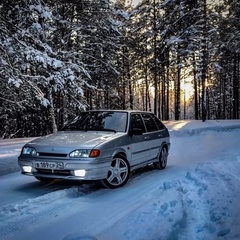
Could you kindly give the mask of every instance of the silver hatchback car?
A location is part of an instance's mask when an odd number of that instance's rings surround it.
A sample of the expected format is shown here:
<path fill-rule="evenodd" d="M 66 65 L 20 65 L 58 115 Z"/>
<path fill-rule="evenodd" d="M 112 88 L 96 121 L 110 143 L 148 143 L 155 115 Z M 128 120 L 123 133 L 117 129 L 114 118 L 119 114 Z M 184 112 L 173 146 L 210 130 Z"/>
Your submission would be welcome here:
<path fill-rule="evenodd" d="M 130 172 L 139 168 L 150 164 L 159 169 L 164 169 L 167 164 L 167 159 L 170 147 L 170 138 L 168 130 L 165 126 L 153 113 L 149 112 L 121 110 L 99 110 L 97 111 L 88 111 L 82 112 L 75 118 L 67 124 L 57 133 L 38 138 L 28 143 L 24 146 L 18 159 L 18 163 L 24 175 L 34 176 L 38 180 L 47 182 L 56 179 L 79 180 L 101 180 L 104 185 L 109 188 L 115 188 L 123 186 L 129 179 Z"/>

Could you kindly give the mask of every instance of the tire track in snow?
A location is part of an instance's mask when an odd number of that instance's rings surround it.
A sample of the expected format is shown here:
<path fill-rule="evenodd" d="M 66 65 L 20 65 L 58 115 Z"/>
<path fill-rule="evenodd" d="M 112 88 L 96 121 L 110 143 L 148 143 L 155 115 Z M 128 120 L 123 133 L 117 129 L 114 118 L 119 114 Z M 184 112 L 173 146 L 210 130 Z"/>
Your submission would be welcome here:
<path fill-rule="evenodd" d="M 40 192 L 46 191 L 49 193 L 42 194 L 38 196 L 9 204 L 0 207 L 0 239 L 5 239 L 5 237 L 9 238 L 17 232 L 25 229 L 29 226 L 31 226 L 35 223 L 37 224 L 47 218 L 56 218 L 63 212 L 68 210 L 72 208 L 72 204 L 81 202 L 81 206 L 84 207 L 86 203 L 84 197 L 91 195 L 91 198 L 94 198 L 94 195 L 99 191 L 98 186 L 95 186 L 94 183 L 80 186 L 74 186 L 73 183 L 66 183 L 62 185 L 53 182 L 49 184 L 44 184 Z M 64 189 L 64 186 L 69 188 Z M 61 188 L 59 191 L 59 186 Z"/>

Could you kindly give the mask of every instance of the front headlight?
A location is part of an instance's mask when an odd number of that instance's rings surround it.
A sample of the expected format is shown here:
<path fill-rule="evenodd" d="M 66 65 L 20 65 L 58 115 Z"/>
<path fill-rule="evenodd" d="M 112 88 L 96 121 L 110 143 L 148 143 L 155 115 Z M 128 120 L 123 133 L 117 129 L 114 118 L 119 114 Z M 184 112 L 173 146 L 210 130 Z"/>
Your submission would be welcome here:
<path fill-rule="evenodd" d="M 23 147 L 22 152 L 23 155 L 27 155 L 36 156 L 37 152 L 36 152 L 35 148 L 31 147 Z"/>
<path fill-rule="evenodd" d="M 90 157 L 92 158 L 100 156 L 100 150 L 96 149 L 89 150 L 87 149 L 78 149 L 76 150 L 75 150 L 70 153 L 70 157 L 73 158 L 86 158 Z"/>

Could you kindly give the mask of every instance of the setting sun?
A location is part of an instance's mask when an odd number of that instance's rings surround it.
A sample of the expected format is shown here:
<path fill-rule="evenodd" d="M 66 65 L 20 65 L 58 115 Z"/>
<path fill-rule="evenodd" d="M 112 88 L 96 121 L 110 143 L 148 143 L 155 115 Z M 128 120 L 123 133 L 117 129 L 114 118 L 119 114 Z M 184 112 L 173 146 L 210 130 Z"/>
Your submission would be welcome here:
<path fill-rule="evenodd" d="M 193 83 L 192 85 L 191 81 L 184 81 L 181 85 L 181 89 L 183 90 L 184 94 L 184 98 L 186 101 L 190 100 L 191 96 L 192 97 L 194 93 Z"/>

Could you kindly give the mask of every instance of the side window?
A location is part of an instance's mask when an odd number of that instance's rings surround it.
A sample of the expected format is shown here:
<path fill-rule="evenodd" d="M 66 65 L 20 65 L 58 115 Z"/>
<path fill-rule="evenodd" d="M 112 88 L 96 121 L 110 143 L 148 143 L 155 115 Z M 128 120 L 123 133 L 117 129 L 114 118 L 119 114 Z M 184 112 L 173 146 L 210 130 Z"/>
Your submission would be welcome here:
<path fill-rule="evenodd" d="M 150 116 L 152 116 L 154 120 L 157 125 L 159 130 L 163 130 L 165 128 L 162 122 L 153 114 Z"/>
<path fill-rule="evenodd" d="M 145 130 L 144 124 L 140 115 L 141 114 L 131 114 L 131 128 L 137 128 L 142 129 L 143 132 L 147 132 Z"/>
<path fill-rule="evenodd" d="M 142 114 L 143 119 L 145 123 L 147 130 L 147 132 L 151 132 L 158 131 L 158 128 L 155 122 L 151 116 L 150 114 Z"/>

